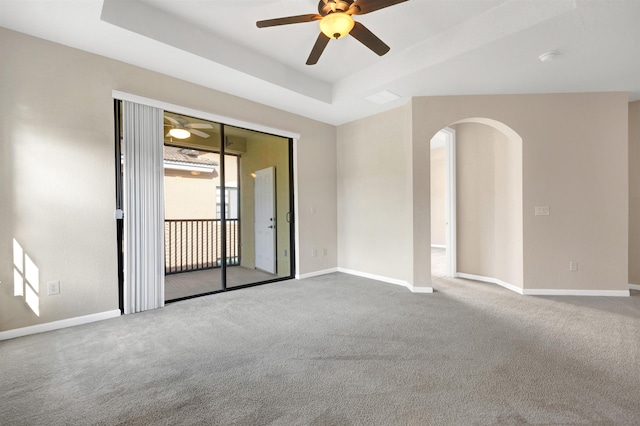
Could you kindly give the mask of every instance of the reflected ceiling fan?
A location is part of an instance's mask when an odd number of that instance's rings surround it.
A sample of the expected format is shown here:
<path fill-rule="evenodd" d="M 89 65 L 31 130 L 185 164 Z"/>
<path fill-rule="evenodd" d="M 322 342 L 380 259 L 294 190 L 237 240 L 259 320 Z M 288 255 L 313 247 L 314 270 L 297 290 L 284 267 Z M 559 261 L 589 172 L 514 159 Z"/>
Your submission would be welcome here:
<path fill-rule="evenodd" d="M 171 123 L 170 125 L 165 124 L 165 126 L 170 127 L 169 131 L 166 135 L 167 137 L 171 136 L 177 139 L 184 139 L 189 138 L 193 134 L 203 138 L 209 138 L 211 135 L 196 129 L 210 129 L 214 127 L 210 124 L 204 123 L 189 123 L 189 121 L 182 117 L 174 118 L 166 115 L 163 117 Z"/>
<path fill-rule="evenodd" d="M 409 0 L 320 0 L 318 6 L 318 14 L 306 14 L 259 21 L 255 24 L 260 28 L 316 21 L 320 21 L 321 32 L 318 37 L 307 60 L 306 65 L 312 65 L 317 63 L 326 46 L 331 38 L 339 39 L 349 34 L 380 56 L 386 54 L 391 48 L 387 45 L 363 25 L 353 20 L 352 15 L 361 15 L 404 2 Z"/>

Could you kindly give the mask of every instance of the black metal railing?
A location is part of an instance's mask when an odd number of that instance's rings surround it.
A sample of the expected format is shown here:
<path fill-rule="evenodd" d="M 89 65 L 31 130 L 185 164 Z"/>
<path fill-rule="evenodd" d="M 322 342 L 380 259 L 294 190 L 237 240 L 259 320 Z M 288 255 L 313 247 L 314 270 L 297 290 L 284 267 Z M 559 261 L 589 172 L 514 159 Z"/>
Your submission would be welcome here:
<path fill-rule="evenodd" d="M 222 227 L 220 219 L 180 219 L 178 220 L 165 220 L 165 275 L 201 270 L 217 268 L 221 267 L 222 261 Z M 227 265 L 239 265 L 239 219 L 226 219 L 226 234 L 227 238 L 226 251 Z"/>

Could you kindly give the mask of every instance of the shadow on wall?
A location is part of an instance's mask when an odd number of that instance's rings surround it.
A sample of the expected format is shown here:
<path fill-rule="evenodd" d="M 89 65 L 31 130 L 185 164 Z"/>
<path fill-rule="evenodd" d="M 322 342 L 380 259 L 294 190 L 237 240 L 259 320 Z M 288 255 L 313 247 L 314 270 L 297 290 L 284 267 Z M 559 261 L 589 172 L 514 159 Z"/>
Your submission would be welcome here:
<path fill-rule="evenodd" d="M 431 226 L 451 226 L 455 228 L 453 233 L 455 256 L 451 259 L 448 255 L 446 260 L 454 265 L 453 275 L 496 283 L 516 290 L 523 288 L 523 230 L 522 139 L 513 129 L 498 121 L 485 118 L 468 118 L 451 123 L 447 128 L 453 129 L 455 137 L 451 148 L 445 148 L 443 153 L 432 150 L 432 162 L 441 162 L 433 167 L 446 170 L 443 177 L 456 190 L 451 193 L 456 203 L 445 203 L 451 207 L 451 212 L 440 212 L 431 216 L 439 223 Z M 432 185 L 432 206 L 441 209 L 445 196 L 437 191 L 445 191 L 445 185 Z M 455 157 L 455 162 L 444 161 L 450 155 Z M 434 235 L 440 235 L 445 233 L 441 230 Z M 453 168 L 453 174 L 448 171 Z"/>

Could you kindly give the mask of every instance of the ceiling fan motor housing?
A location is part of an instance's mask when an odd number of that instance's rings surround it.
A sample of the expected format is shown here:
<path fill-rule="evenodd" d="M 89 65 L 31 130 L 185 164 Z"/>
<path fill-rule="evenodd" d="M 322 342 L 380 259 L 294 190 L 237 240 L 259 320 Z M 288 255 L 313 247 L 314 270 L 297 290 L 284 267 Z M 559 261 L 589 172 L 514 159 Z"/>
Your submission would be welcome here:
<path fill-rule="evenodd" d="M 340 12 L 347 12 L 351 7 L 354 2 L 353 0 L 320 0 L 318 6 L 318 10 L 320 15 L 325 16 L 331 13 Z"/>

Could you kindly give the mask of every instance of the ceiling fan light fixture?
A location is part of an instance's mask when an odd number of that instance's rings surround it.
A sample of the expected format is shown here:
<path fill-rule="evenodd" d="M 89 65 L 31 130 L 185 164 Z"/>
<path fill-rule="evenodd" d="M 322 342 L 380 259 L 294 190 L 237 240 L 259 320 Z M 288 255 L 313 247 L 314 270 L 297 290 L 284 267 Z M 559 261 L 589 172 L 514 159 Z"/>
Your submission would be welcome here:
<path fill-rule="evenodd" d="M 348 34 L 353 28 L 355 24 L 354 20 L 349 14 L 342 12 L 335 12 L 327 15 L 322 18 L 319 23 L 320 29 L 327 37 L 337 39 L 342 38 Z"/>
<path fill-rule="evenodd" d="M 187 130 L 182 128 L 177 128 L 177 127 L 169 130 L 169 134 L 173 137 L 177 139 L 185 139 L 190 137 L 191 133 Z"/>

